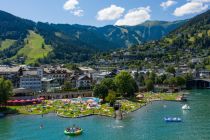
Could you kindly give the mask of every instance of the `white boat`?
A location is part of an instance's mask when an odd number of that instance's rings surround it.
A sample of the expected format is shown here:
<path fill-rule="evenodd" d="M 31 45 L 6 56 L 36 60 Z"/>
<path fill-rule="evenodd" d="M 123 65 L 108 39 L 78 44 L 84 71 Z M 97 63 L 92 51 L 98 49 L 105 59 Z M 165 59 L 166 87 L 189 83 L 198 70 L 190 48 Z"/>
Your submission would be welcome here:
<path fill-rule="evenodd" d="M 185 110 L 190 110 L 191 109 L 190 106 L 189 106 L 186 104 L 182 106 L 182 109 Z"/>

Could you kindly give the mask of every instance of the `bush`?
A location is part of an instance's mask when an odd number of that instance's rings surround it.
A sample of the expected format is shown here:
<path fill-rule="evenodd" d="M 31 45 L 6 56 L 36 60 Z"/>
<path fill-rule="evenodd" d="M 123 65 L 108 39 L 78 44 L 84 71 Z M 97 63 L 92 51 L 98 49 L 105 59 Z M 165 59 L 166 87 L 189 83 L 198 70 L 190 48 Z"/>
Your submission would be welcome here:
<path fill-rule="evenodd" d="M 113 106 L 116 100 L 116 92 L 112 91 L 109 91 L 108 95 L 105 99 L 105 101 L 110 103 L 110 106 Z"/>

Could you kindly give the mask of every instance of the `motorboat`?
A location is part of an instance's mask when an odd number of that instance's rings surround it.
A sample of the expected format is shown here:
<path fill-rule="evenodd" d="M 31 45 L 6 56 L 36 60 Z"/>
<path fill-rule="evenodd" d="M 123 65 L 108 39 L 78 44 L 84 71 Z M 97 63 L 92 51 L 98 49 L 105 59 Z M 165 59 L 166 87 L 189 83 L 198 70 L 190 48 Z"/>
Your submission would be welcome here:
<path fill-rule="evenodd" d="M 73 126 L 73 127 L 66 128 L 64 131 L 65 136 L 66 135 L 73 136 L 77 136 L 82 134 L 83 130 L 82 128 L 77 127 Z"/>
<path fill-rule="evenodd" d="M 189 106 L 186 104 L 182 106 L 182 110 L 190 110 L 191 109 L 190 106 Z"/>
<path fill-rule="evenodd" d="M 166 117 L 164 118 L 165 122 L 182 122 L 182 119 L 178 117 Z"/>

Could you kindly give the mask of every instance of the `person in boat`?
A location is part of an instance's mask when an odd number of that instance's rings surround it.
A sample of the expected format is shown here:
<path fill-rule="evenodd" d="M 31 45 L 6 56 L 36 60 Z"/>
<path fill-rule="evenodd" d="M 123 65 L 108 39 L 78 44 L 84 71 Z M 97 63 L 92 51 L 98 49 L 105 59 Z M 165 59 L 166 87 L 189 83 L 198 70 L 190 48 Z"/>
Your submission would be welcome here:
<path fill-rule="evenodd" d="M 80 128 L 78 127 L 76 127 L 76 131 L 80 130 Z"/>

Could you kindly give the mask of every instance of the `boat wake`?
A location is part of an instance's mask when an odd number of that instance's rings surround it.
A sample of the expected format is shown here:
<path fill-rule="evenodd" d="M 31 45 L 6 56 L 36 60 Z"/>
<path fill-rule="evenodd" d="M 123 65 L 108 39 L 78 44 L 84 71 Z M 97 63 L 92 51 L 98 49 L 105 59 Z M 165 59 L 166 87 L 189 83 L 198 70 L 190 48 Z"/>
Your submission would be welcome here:
<path fill-rule="evenodd" d="M 124 126 L 119 126 L 121 125 L 117 126 L 113 126 L 113 128 L 124 128 Z"/>

